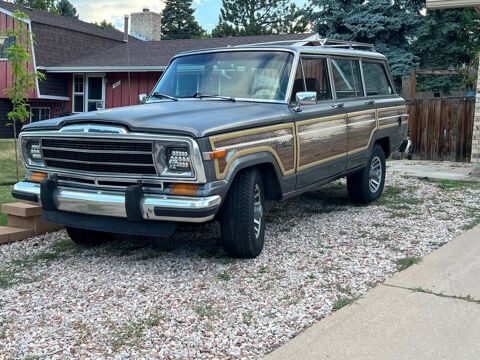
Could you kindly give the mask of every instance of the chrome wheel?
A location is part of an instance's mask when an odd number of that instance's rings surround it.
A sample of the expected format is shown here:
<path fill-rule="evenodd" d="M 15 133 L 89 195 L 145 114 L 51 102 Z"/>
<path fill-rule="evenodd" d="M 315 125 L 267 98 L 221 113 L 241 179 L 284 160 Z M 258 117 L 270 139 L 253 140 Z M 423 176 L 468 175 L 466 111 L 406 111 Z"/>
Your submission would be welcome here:
<path fill-rule="evenodd" d="M 371 162 L 369 174 L 369 188 L 371 192 L 372 193 L 376 193 L 379 189 L 381 185 L 382 179 L 382 174 L 383 172 L 381 159 L 377 156 L 375 156 L 372 160 Z"/>
<path fill-rule="evenodd" d="M 261 193 L 261 189 L 259 185 L 255 183 L 254 198 L 254 219 L 253 219 L 255 235 L 256 239 L 258 239 L 260 235 L 262 225 L 263 217 L 264 210 L 263 209 Z"/>

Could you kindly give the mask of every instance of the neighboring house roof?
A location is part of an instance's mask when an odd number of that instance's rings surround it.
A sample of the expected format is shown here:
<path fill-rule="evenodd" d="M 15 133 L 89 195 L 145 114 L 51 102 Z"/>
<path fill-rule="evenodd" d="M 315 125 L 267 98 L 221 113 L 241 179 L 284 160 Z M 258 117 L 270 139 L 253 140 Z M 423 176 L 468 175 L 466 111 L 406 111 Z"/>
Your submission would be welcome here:
<path fill-rule="evenodd" d="M 12 13 L 16 10 L 20 10 L 29 16 L 34 37 L 35 43 L 35 55 L 36 65 L 41 67 L 50 66 L 77 58 L 89 55 L 102 49 L 106 49 L 116 45 L 123 44 L 124 34 L 119 30 L 105 28 L 75 19 L 51 14 L 47 12 L 32 9 L 0 0 L 0 8 Z M 141 41 L 130 37 L 131 43 Z"/>
<path fill-rule="evenodd" d="M 29 16 L 30 20 L 35 23 L 57 27 L 106 38 L 112 40 L 123 41 L 125 35 L 121 31 L 114 29 L 106 28 L 93 24 L 76 19 L 66 17 L 52 14 L 44 11 L 37 10 L 0 0 L 0 7 L 8 11 L 13 12 L 16 10 L 20 10 Z M 131 37 L 131 41 L 136 38 Z"/>
<path fill-rule="evenodd" d="M 181 52 L 203 49 L 223 47 L 266 42 L 289 40 L 303 40 L 313 34 L 283 34 L 279 35 L 245 36 L 232 38 L 213 38 L 197 39 L 167 40 L 143 42 L 136 42 L 124 43 L 96 52 L 84 57 L 72 59 L 68 61 L 64 61 L 54 66 L 48 67 L 46 69 L 53 72 L 69 72 L 77 70 L 102 69 L 105 71 L 119 71 L 128 69 L 133 70 L 162 70 L 166 67 L 173 56 Z"/>

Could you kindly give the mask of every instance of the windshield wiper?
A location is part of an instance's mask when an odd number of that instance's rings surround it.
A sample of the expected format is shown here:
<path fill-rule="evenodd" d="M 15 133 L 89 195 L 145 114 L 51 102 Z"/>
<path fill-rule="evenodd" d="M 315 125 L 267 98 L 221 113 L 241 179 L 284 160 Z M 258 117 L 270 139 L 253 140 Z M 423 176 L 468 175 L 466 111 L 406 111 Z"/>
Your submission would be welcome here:
<path fill-rule="evenodd" d="M 164 98 L 169 99 L 173 101 L 178 101 L 178 99 L 172 96 L 157 92 L 154 92 L 152 95 L 152 97 L 159 98 L 159 99 Z"/>
<path fill-rule="evenodd" d="M 237 99 L 233 97 L 217 95 L 210 95 L 204 94 L 197 92 L 191 97 L 200 99 L 205 98 L 215 98 L 229 101 L 233 102 L 237 102 Z"/>

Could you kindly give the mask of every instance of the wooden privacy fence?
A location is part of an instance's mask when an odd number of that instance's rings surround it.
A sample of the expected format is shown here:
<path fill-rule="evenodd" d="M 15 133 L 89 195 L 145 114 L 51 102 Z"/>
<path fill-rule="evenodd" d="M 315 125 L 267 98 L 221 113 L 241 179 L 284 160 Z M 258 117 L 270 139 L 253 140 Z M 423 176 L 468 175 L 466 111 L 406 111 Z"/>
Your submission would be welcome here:
<path fill-rule="evenodd" d="M 466 162 L 470 161 L 472 142 L 475 102 L 475 98 L 461 97 L 459 98 L 446 98 L 418 99 L 410 102 L 408 106 L 410 133 L 410 137 L 414 145 L 414 159 L 436 160 Z"/>

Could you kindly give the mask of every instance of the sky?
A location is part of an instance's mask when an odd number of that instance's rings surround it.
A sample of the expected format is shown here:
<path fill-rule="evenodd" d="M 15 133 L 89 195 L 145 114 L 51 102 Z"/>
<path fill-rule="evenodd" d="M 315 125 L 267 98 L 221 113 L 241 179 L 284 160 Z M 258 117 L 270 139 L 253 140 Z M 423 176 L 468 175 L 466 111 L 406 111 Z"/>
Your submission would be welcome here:
<path fill-rule="evenodd" d="M 77 9 L 77 11 L 80 15 L 81 20 L 89 22 L 99 22 L 105 19 L 113 23 L 118 29 L 123 29 L 123 19 L 125 14 L 129 14 L 133 12 L 141 12 L 143 7 L 148 7 L 152 11 L 160 12 L 165 4 L 160 0 L 137 0 L 135 1 L 129 0 L 69 0 Z M 218 18 L 220 13 L 221 4 L 221 0 L 193 0 L 193 6 L 196 10 L 195 16 L 200 25 L 208 31 L 212 30 L 218 22 Z M 294 0 L 299 5 L 303 5 L 307 0 Z"/>

